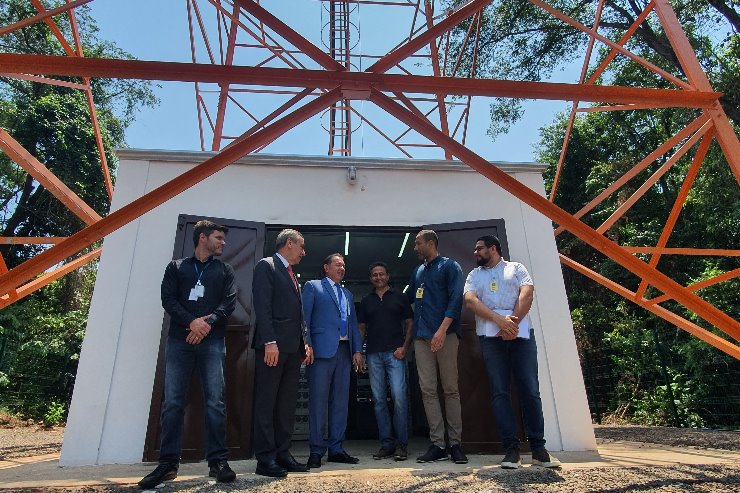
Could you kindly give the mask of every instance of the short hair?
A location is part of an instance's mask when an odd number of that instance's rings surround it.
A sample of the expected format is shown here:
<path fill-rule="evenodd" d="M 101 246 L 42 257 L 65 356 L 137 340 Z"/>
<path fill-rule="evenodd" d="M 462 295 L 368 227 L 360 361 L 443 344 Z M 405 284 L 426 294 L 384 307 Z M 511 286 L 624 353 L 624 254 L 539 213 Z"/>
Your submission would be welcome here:
<path fill-rule="evenodd" d="M 422 236 L 421 237 L 424 242 L 433 241 L 435 248 L 438 248 L 439 239 L 437 234 L 434 230 L 429 229 L 425 230 L 422 230 L 417 234 Z"/>
<path fill-rule="evenodd" d="M 332 253 L 325 257 L 322 263 L 320 274 L 322 278 L 326 276 L 326 273 L 324 269 L 325 266 L 329 265 L 334 257 L 338 257 L 344 260 L 344 255 L 340 253 L 336 252 L 337 253 Z"/>
<path fill-rule="evenodd" d="M 500 257 L 502 254 L 501 245 L 499 240 L 496 236 L 488 234 L 490 235 L 484 235 L 478 238 L 477 238 L 476 242 L 481 241 L 489 248 L 493 246 L 496 250 Z"/>
<path fill-rule="evenodd" d="M 193 233 L 193 239 L 194 247 L 197 247 L 198 245 L 200 234 L 203 233 L 207 237 L 211 235 L 215 231 L 219 231 L 228 234 L 228 228 L 224 226 L 220 225 L 208 220 L 201 220 L 196 222 Z"/>
<path fill-rule="evenodd" d="M 291 240 L 295 242 L 300 238 L 303 238 L 303 235 L 295 229 L 284 229 L 277 235 L 276 242 L 276 250 L 280 250 L 284 246 L 287 244 L 288 240 Z"/>
<path fill-rule="evenodd" d="M 385 262 L 381 261 L 376 261 L 369 265 L 369 274 L 372 275 L 372 272 L 374 268 L 379 267 L 383 267 L 387 275 L 389 272 L 388 266 Z"/>

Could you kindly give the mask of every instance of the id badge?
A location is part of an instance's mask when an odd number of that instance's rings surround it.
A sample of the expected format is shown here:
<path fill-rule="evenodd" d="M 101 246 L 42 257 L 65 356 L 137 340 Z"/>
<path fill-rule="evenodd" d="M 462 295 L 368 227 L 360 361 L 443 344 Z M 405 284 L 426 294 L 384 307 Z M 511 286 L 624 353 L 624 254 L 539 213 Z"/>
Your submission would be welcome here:
<path fill-rule="evenodd" d="M 191 301 L 197 301 L 198 299 L 198 298 L 195 287 L 190 290 L 190 292 L 188 300 Z"/>
<path fill-rule="evenodd" d="M 493 292 L 497 292 L 499 288 L 497 280 L 496 281 L 495 279 L 490 282 L 490 291 Z"/>
<path fill-rule="evenodd" d="M 423 298 L 424 288 L 422 287 L 418 287 L 416 293 L 416 299 L 421 299 Z"/>
<path fill-rule="evenodd" d="M 194 292 L 197 297 L 203 297 L 205 289 L 204 290 L 204 285 L 197 283 L 193 289 Z"/>

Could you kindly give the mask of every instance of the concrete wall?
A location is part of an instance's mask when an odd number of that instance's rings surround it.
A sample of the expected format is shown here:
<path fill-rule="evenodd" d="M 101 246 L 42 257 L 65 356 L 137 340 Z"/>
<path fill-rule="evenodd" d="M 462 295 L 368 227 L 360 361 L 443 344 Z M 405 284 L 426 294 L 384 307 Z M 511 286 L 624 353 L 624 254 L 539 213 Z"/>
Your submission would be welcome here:
<path fill-rule="evenodd" d="M 436 161 L 280 156 L 252 156 L 230 166 L 105 238 L 61 458 L 62 465 L 137 463 L 142 458 L 163 313 L 158 294 L 163 270 L 171 257 L 178 214 L 187 214 L 295 225 L 390 226 L 407 226 L 498 218 L 505 220 L 511 258 L 527 265 L 537 289 L 531 312 L 539 348 L 539 370 L 549 450 L 592 450 L 596 448 L 551 222 L 462 164 Z M 211 155 L 207 153 L 119 150 L 121 160 L 113 203 L 114 211 L 187 170 Z M 540 164 L 496 163 L 502 169 L 544 196 Z M 357 184 L 348 184 L 346 170 L 348 165 L 357 166 Z"/>

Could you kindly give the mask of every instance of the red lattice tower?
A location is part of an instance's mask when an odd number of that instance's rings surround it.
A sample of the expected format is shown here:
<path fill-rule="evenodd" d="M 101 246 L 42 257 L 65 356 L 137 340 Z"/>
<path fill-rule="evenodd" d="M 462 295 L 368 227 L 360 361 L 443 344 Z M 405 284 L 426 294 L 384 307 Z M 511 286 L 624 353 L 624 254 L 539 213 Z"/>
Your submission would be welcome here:
<path fill-rule="evenodd" d="M 55 76 L 81 77 L 79 89 L 84 90 L 90 77 L 107 77 L 192 82 L 199 86 L 217 85 L 218 102 L 214 117 L 200 93 L 197 101 L 212 131 L 209 145 L 202 131 L 203 146 L 220 152 L 194 168 L 105 217 L 85 216 L 86 227 L 68 238 L 54 240 L 54 246 L 0 276 L 0 303 L 6 306 L 90 258 L 60 265 L 98 240 L 249 153 L 257 152 L 297 125 L 332 108 L 345 110 L 382 133 L 381 125 L 365 120 L 348 101 L 366 100 L 427 140 L 427 145 L 440 147 L 448 159 L 455 157 L 556 223 L 556 234 L 566 230 L 642 280 L 634 292 L 562 255 L 562 262 L 662 318 L 739 359 L 740 323 L 696 294 L 699 289 L 740 276 L 739 268 L 690 286 L 683 286 L 655 268 L 661 254 L 740 255 L 740 250 L 709 251 L 695 248 L 670 249 L 665 246 L 710 145 L 716 139 L 738 183 L 728 183 L 732 188 L 740 183 L 740 142 L 702 68 L 667 0 L 652 0 L 621 39 L 611 40 L 598 33 L 600 0 L 592 28 L 582 24 L 541 0 L 528 1 L 590 37 L 581 79 L 575 84 L 480 79 L 441 69 L 439 51 L 452 28 L 472 18 L 466 42 L 476 43 L 479 16 L 492 0 L 472 0 L 453 11 L 434 15 L 434 1 L 401 0 L 342 2 L 395 9 L 402 5 L 424 14 L 417 28 L 398 35 L 399 45 L 361 71 L 340 62 L 254 0 L 208 1 L 221 13 L 219 58 L 211 49 L 209 63 L 197 63 L 193 47 L 193 63 L 98 59 L 84 58 L 76 49 L 66 57 L 0 54 L 0 73 L 21 78 Z M 563 148 L 565 154 L 575 113 L 582 111 L 607 111 L 678 107 L 700 109 L 700 116 L 657 148 L 635 158 L 635 165 L 582 209 L 572 215 L 503 172 L 466 147 L 457 131 L 467 120 L 469 101 L 473 96 L 573 101 L 573 108 Z M 696 145 L 695 156 L 657 245 L 648 247 L 623 247 L 605 236 L 604 231 L 628 210 L 679 158 Z M 252 87 L 261 86 L 288 97 L 266 115 L 251 115 L 252 126 L 229 138 L 223 134 L 225 109 L 229 100 L 238 106 L 232 89 L 241 85 Z M 626 49 L 627 40 L 650 15 L 658 18 L 687 78 L 676 77 Z M 643 88 L 596 85 L 597 78 L 615 56 L 625 56 L 672 84 L 670 89 Z M 661 156 L 671 155 L 600 227 L 592 228 L 580 219 Z M 1 149 L 39 181 L 46 179 L 51 191 L 80 215 L 86 206 L 26 152 L 4 134 Z M 17 24 L 0 28 L 1 35 L 34 22 L 52 23 L 53 15 L 72 15 L 73 9 L 91 0 L 69 1 L 64 5 Z M 722 338 L 660 305 L 671 298 L 730 337 Z M 584 79 L 594 44 L 606 45 L 612 53 L 590 79 Z M 269 53 L 265 60 L 236 65 L 234 56 L 236 48 Z M 451 95 L 463 101 L 461 115 L 452 134 L 446 119 Z M 430 57 L 432 75 L 421 75 L 407 62 L 414 57 Z M 411 157 L 411 145 L 385 135 L 404 156 Z M 188 0 L 189 12 L 199 25 L 197 0 Z M 662 295 L 646 299 L 647 286 L 654 286 Z M 563 161 L 561 156 L 551 198 L 556 193 Z M 241 33 L 256 40 L 248 45 L 237 41 Z M 651 253 L 649 263 L 635 257 L 635 253 Z M 346 154 L 349 145 L 334 147 Z M 431 102 L 437 110 L 421 107 Z M 4 239 L 21 243 L 30 239 Z M 580 104 L 598 103 L 583 109 Z"/>

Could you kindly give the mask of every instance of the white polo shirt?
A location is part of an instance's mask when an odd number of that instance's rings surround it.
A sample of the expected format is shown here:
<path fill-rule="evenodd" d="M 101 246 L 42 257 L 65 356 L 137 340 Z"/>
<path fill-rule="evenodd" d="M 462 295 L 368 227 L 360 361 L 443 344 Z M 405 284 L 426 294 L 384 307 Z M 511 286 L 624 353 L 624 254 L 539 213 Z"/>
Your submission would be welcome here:
<path fill-rule="evenodd" d="M 487 307 L 502 314 L 510 314 L 515 306 L 519 296 L 520 288 L 526 285 L 533 285 L 532 279 L 523 264 L 502 260 L 492 268 L 482 267 L 477 267 L 468 274 L 464 288 L 464 293 L 471 291 L 475 293 L 480 301 L 484 303 Z M 479 336 L 490 335 L 496 336 L 500 329 L 494 322 L 476 316 L 476 332 Z M 519 337 L 528 338 L 531 325 L 528 313 L 520 323 L 520 330 Z"/>

